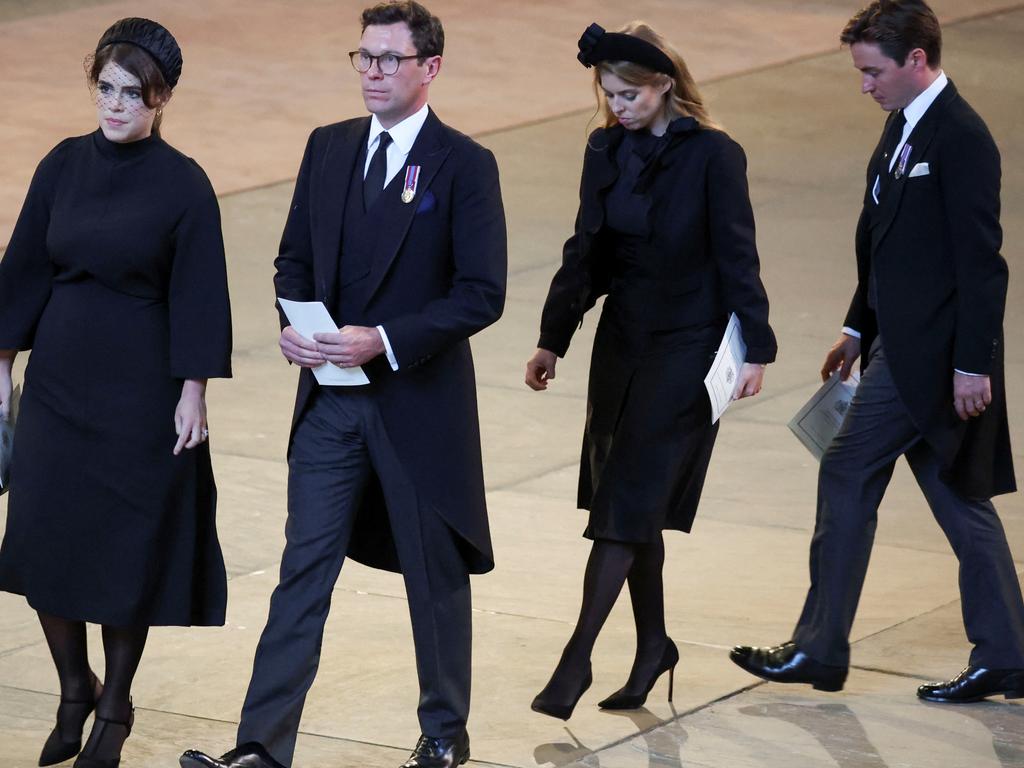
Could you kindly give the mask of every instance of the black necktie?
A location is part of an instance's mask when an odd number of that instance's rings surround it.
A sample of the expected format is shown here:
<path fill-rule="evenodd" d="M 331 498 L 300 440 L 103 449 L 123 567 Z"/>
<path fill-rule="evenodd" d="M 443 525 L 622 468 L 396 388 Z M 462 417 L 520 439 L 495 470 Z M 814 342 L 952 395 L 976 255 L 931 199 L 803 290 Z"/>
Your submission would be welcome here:
<path fill-rule="evenodd" d="M 384 188 L 387 175 L 387 149 L 392 140 L 388 132 L 382 132 L 379 136 L 377 149 L 372 157 L 364 180 L 363 189 L 364 207 L 368 211 Z"/>
<path fill-rule="evenodd" d="M 901 139 L 907 121 L 903 110 L 898 110 L 887 127 L 884 139 L 882 155 L 880 159 L 878 171 L 880 183 L 880 191 L 884 191 L 890 179 L 890 167 L 892 163 L 892 157 Z"/>

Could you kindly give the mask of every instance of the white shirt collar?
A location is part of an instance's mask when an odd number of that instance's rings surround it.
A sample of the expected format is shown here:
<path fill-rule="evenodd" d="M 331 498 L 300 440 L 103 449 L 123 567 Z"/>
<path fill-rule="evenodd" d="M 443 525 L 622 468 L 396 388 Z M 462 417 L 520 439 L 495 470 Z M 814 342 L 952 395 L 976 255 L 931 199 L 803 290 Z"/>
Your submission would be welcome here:
<path fill-rule="evenodd" d="M 425 104 L 419 110 L 392 127 L 387 131 L 398 149 L 404 154 L 408 155 L 429 113 L 429 106 Z M 373 148 L 380 134 L 385 130 L 374 113 L 371 120 L 367 145 L 368 149 Z"/>
<path fill-rule="evenodd" d="M 913 129 L 940 93 L 948 83 L 948 78 L 941 70 L 939 75 L 932 84 L 916 97 L 904 110 L 904 114 L 909 130 Z"/>

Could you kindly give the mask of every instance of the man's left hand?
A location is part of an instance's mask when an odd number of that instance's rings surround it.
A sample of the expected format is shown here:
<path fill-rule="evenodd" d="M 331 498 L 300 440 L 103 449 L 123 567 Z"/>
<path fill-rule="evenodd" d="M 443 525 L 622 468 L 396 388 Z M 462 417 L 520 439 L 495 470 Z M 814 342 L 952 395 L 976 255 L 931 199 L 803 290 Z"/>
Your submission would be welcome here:
<path fill-rule="evenodd" d="M 380 332 L 375 327 L 345 326 L 336 333 L 315 333 L 313 338 L 317 343 L 318 349 L 327 361 L 344 368 L 361 366 L 386 351 Z"/>
<path fill-rule="evenodd" d="M 954 393 L 954 407 L 959 417 L 965 421 L 972 417 L 980 416 L 992 401 L 990 376 L 971 376 L 959 373 L 954 373 L 953 383 Z"/>

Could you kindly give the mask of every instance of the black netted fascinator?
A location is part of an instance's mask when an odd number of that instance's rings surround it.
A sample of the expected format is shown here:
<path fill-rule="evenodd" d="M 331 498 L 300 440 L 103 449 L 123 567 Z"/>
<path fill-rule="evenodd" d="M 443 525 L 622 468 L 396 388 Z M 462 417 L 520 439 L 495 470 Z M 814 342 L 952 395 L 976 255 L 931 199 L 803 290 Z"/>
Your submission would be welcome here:
<path fill-rule="evenodd" d="M 96 51 L 113 44 L 124 43 L 134 45 L 146 51 L 156 62 L 168 86 L 172 89 L 177 83 L 181 74 L 183 61 L 181 51 L 176 40 L 168 30 L 156 22 L 142 18 L 125 18 L 114 23 L 100 38 Z"/>
<path fill-rule="evenodd" d="M 675 68 L 670 58 L 658 47 L 638 37 L 622 33 L 608 33 L 596 23 L 592 23 L 584 32 L 578 43 L 579 49 L 578 60 L 588 68 L 599 62 L 608 61 L 627 61 L 670 76 L 676 76 Z"/>

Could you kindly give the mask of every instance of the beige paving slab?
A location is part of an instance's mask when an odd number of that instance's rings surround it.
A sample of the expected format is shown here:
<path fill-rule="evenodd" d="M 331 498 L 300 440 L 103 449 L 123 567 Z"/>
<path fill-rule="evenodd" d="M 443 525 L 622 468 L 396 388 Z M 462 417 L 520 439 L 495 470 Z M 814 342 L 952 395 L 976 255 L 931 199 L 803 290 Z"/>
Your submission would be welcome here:
<path fill-rule="evenodd" d="M 709 522 L 731 523 L 753 535 L 760 529 L 799 531 L 809 539 L 814 525 L 818 463 L 790 433 L 784 423 L 810 395 L 810 390 L 785 399 L 777 414 L 761 420 L 767 406 L 749 408 L 740 415 L 727 414 L 719 433 L 704 489 L 693 538 L 701 538 Z M 945 554 L 950 552 L 947 540 L 932 516 L 907 464 L 900 460 L 880 509 L 876 543 L 880 546 Z M 561 504 L 566 514 L 575 507 L 580 434 L 571 449 L 564 452 L 565 463 L 554 470 L 510 488 L 514 492 L 543 497 Z M 1016 494 L 995 500 L 1016 559 L 1024 566 L 1024 516 Z M 585 513 L 576 513 L 581 531 Z M 799 556 L 802 563 L 806 561 L 806 551 Z"/>
<path fill-rule="evenodd" d="M 907 674 L 929 680 L 945 680 L 966 666 L 971 648 L 964 633 L 960 600 L 955 600 L 876 635 L 860 640 L 853 648 L 852 663 L 858 666 Z"/>
<path fill-rule="evenodd" d="M 137 706 L 135 724 L 131 735 L 124 748 L 121 764 L 125 768 L 173 767 L 185 746 L 208 746 L 212 751 L 214 744 L 233 744 L 236 727 L 235 723 L 192 717 Z M 36 765 L 39 751 L 52 727 L 57 700 L 55 696 L 0 686 L 0 742 L 5 746 L 0 759 L 0 768 L 29 768 Z M 308 768 L 353 768 L 364 766 L 392 766 L 400 764 L 408 754 L 408 750 L 308 734 L 299 733 L 296 751 L 296 762 Z"/>
<path fill-rule="evenodd" d="M 20 596 L 0 591 L 0 658 L 20 651 L 29 645 L 33 645 L 42 641 L 41 631 L 35 614 L 26 609 L 24 599 Z"/>
<path fill-rule="evenodd" d="M 739 642 L 774 643 L 789 636 L 807 589 L 807 549 L 811 531 L 780 528 L 760 528 L 704 519 L 693 535 L 667 534 L 666 587 L 670 631 L 680 641 L 726 648 Z M 474 579 L 474 604 L 479 610 L 558 621 L 563 644 L 578 613 L 583 571 L 590 545 L 581 535 L 586 517 L 563 501 L 525 493 L 497 492 L 491 494 L 492 526 L 499 571 Z M 853 637 L 869 635 L 944 604 L 957 598 L 955 561 L 951 553 L 914 550 L 879 542 L 876 546 Z M 405 590 L 399 579 L 354 565 L 342 576 L 341 589 L 402 598 Z M 631 658 L 634 637 L 628 603 L 624 593 L 609 624 L 609 631 L 620 632 L 626 660 Z"/>
<path fill-rule="evenodd" d="M 302 728 L 306 733 L 402 747 L 413 743 L 419 730 L 415 720 L 416 680 L 406 605 L 402 599 L 342 590 L 337 589 L 322 651 L 319 675 L 307 701 Z M 205 720 L 236 722 L 273 579 L 271 574 L 258 574 L 232 581 L 232 603 L 226 628 L 197 630 L 155 629 L 133 691 L 137 707 L 179 713 Z M 471 724 L 476 758 L 505 764 L 529 765 L 534 745 L 552 740 L 561 732 L 561 722 L 529 712 L 529 702 L 545 682 L 566 634 L 561 623 L 482 612 L 475 613 L 476 654 L 474 711 Z M 594 659 L 597 684 L 581 703 L 574 725 L 588 740 L 608 743 L 636 732 L 631 723 L 598 713 L 594 703 L 622 684 L 632 657 L 632 644 L 612 650 L 620 638 L 612 632 L 604 638 Z M 685 666 L 676 687 L 676 707 L 697 707 L 742 686 L 747 676 L 716 649 L 684 647 Z M 56 684 L 45 647 L 40 644 L 0 658 L 0 677 L 8 687 L 56 693 Z M 166 731 L 167 754 L 188 745 L 194 733 L 189 728 Z M 214 750 L 231 746 L 221 730 L 203 740 Z M 663 720 L 673 713 L 666 703 L 652 702 L 651 709 Z M 97 636 L 93 631 L 94 665 L 100 669 Z M 659 685 L 657 696 L 665 697 L 665 688 Z"/>
<path fill-rule="evenodd" d="M 916 702 L 911 681 L 896 677 L 862 672 L 851 677 L 843 694 L 826 694 L 778 685 L 762 685 L 607 750 L 599 751 L 571 764 L 572 768 L 672 766 L 702 768 L 766 768 L 770 766 L 863 768 L 932 767 L 936 768 L 1018 768 L 1024 763 L 1024 706 L 997 703 L 965 707 L 945 707 Z"/>
<path fill-rule="evenodd" d="M 167 138 L 204 165 L 221 193 L 294 177 L 296 158 L 311 127 L 363 112 L 356 81 L 342 55 L 358 41 L 357 14 L 363 2 L 330 3 L 325 0 L 297 4 L 274 0 L 213 0 L 204 4 L 146 0 L 139 2 L 57 4 L 52 13 L 0 18 L 0 43 L 5 51 L 5 76 L 0 86 L 0 101 L 20 104 L 20 118 L 0 123 L 0 140 L 10 149 L 0 161 L 0 242 L 6 243 L 32 169 L 45 152 L 64 136 L 89 132 L 95 125 L 91 104 L 81 81 L 81 61 L 113 19 L 132 14 L 157 18 L 181 38 L 186 64 L 181 85 L 167 116 Z M 444 117 L 470 134 L 544 118 L 589 105 L 588 74 L 575 61 L 575 43 L 584 26 L 598 18 L 610 28 L 626 21 L 621 7 L 609 0 L 552 4 L 503 0 L 489 4 L 486 15 L 470 0 L 438 0 L 431 7 L 446 23 L 448 45 L 443 77 L 433 92 L 434 105 Z M 629 14 L 644 17 L 681 46 L 698 80 L 709 79 L 831 49 L 850 10 L 846 3 L 726 0 L 713 6 L 694 0 L 665 4 L 651 0 L 630 5 Z M 952 0 L 935 5 L 946 20 L 1013 6 L 996 0 Z M 536 87 L 537 68 L 544 69 L 545 88 Z"/>

